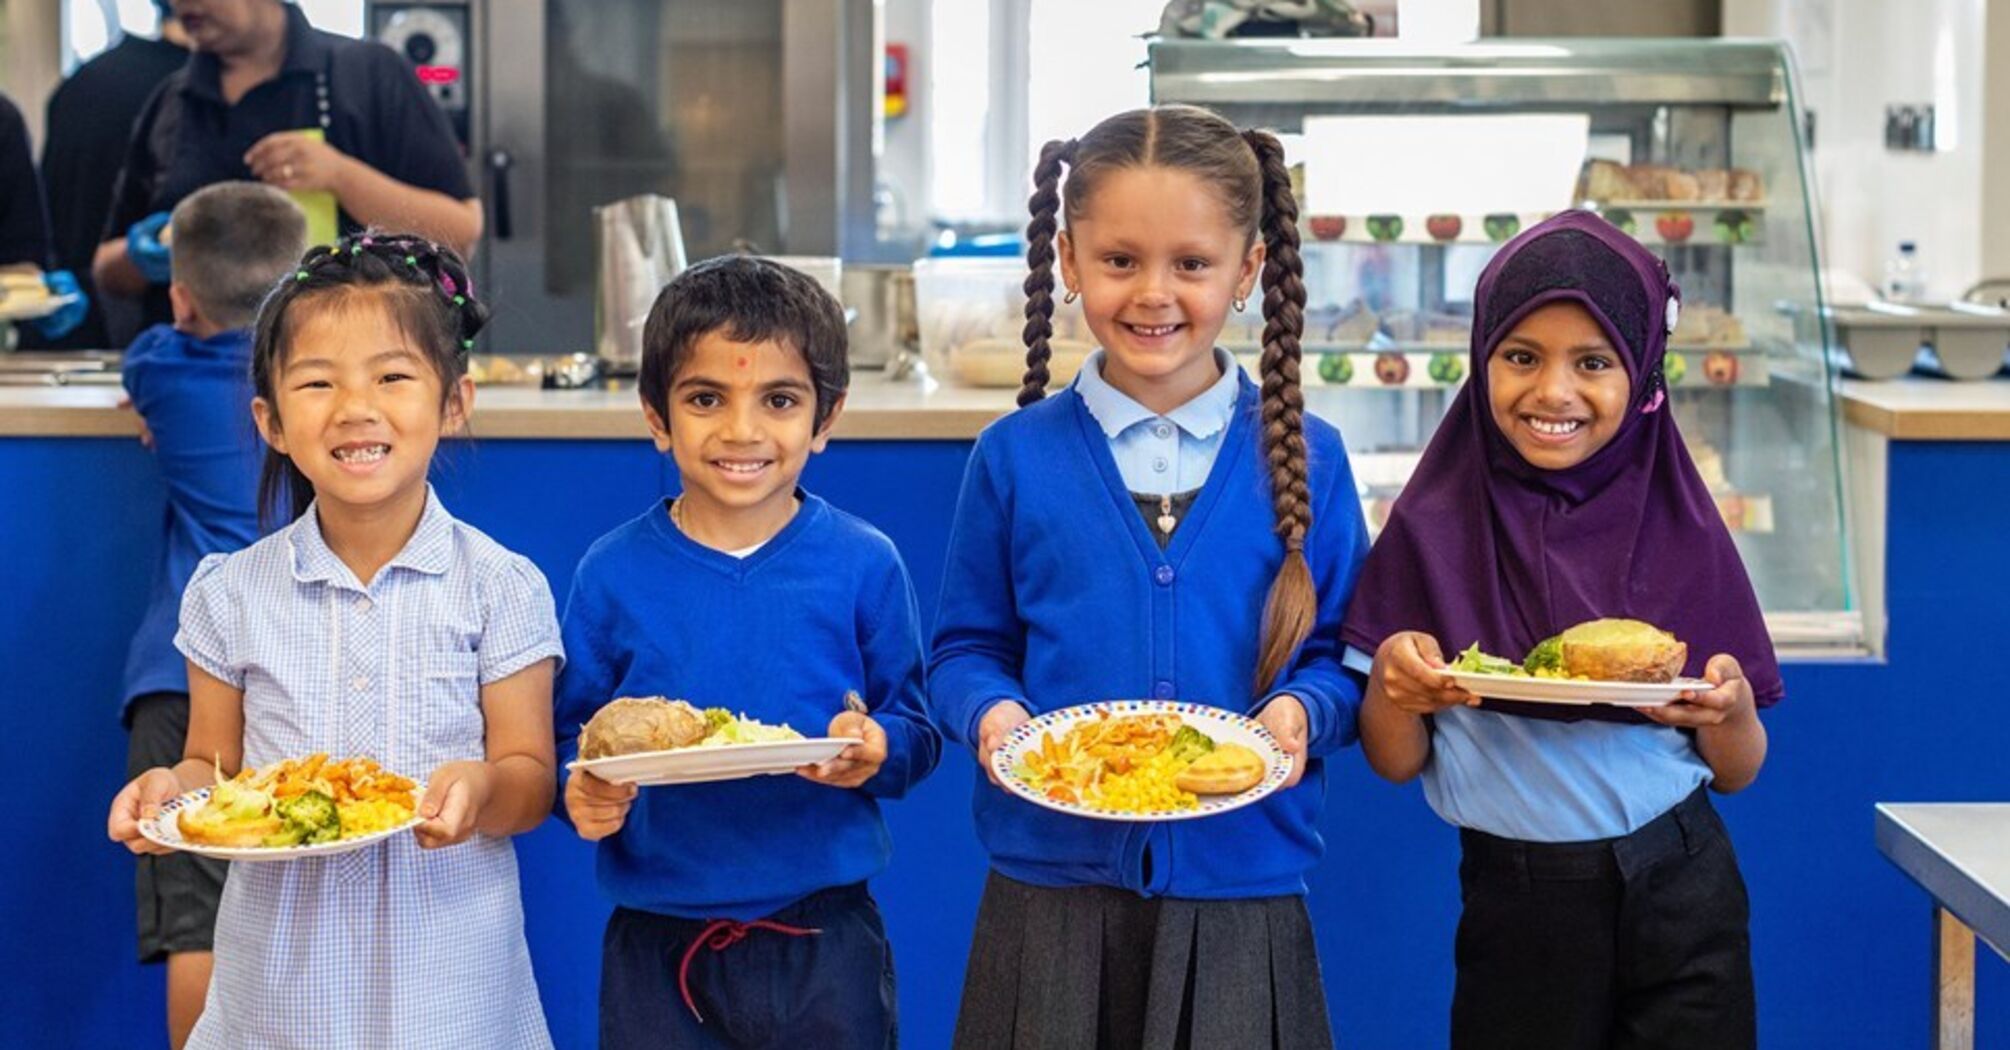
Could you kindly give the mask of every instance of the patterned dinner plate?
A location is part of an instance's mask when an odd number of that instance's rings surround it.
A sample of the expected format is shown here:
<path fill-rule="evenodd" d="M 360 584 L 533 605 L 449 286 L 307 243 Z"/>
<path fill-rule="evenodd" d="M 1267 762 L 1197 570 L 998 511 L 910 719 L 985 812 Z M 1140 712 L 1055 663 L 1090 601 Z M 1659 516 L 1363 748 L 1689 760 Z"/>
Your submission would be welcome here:
<path fill-rule="evenodd" d="M 411 819 L 390 827 L 363 835 L 324 843 L 277 847 L 233 847 L 208 845 L 184 840 L 176 818 L 182 810 L 201 806 L 208 798 L 212 789 L 205 786 L 164 803 L 157 817 L 139 822 L 140 833 L 149 841 L 176 850 L 229 861 L 269 862 L 335 855 L 362 849 L 398 834 L 408 832 L 422 822 L 415 809 Z M 419 782 L 412 791 L 415 801 L 424 799 L 426 785 Z"/>
<path fill-rule="evenodd" d="M 1066 708 L 1043 714 L 1014 728 L 992 757 L 992 771 L 1009 792 L 1031 803 L 1053 811 L 1094 819 L 1131 822 L 1157 822 L 1195 819 L 1232 811 L 1259 801 L 1281 787 L 1292 771 L 1292 761 L 1268 730 L 1251 718 L 1223 709 L 1196 703 L 1148 700 L 1110 700 Z M 1058 742 L 1079 722 L 1135 715 L 1173 715 L 1219 744 L 1234 743 L 1247 747 L 1263 759 L 1267 771 L 1258 785 L 1235 795 L 1199 796 L 1197 807 L 1140 812 L 1118 812 L 1083 803 L 1049 798 L 1020 767 L 1026 753 L 1038 749 L 1048 733 Z"/>

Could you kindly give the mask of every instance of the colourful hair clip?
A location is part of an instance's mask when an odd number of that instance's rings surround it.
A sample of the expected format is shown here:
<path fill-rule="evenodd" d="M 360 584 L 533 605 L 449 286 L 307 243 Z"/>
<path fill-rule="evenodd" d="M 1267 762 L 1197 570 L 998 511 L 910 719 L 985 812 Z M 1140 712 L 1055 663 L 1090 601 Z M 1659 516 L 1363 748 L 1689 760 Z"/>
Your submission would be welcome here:
<path fill-rule="evenodd" d="M 474 343 L 474 339 L 462 339 L 462 345 L 464 349 L 472 349 Z"/>
<path fill-rule="evenodd" d="M 453 304 L 458 307 L 467 305 L 465 297 L 456 294 L 452 299 Z"/>
<path fill-rule="evenodd" d="M 296 273 L 296 281 L 304 281 L 308 279 L 310 275 L 308 271 L 303 269 Z"/>
<path fill-rule="evenodd" d="M 417 267 L 417 262 L 416 257 L 411 255 L 407 255 L 404 260 L 407 265 Z"/>

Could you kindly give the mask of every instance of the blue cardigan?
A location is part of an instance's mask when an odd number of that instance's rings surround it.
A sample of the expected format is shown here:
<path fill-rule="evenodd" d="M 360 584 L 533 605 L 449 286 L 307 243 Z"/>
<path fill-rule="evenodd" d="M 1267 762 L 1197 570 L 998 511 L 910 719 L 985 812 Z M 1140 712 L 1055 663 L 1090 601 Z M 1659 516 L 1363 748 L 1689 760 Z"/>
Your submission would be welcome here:
<path fill-rule="evenodd" d="M 1366 531 L 1344 449 L 1336 429 L 1308 415 L 1305 421 L 1315 519 L 1306 548 L 1320 603 L 1316 627 L 1294 662 L 1261 697 L 1252 690 L 1265 597 L 1282 558 L 1259 441 L 1258 393 L 1245 376 L 1234 416 L 1213 470 L 1164 553 L 1159 550 L 1121 479 L 1105 437 L 1072 387 L 989 426 L 976 443 L 957 506 L 930 664 L 930 709 L 944 735 L 975 748 L 978 723 L 996 701 L 1015 698 L 1035 714 L 1100 699 L 1173 698 L 1253 713 L 1279 691 L 1300 697 L 1310 718 L 1310 761 L 1302 783 L 1240 811 L 1199 820 L 1153 824 L 1096 821 L 1047 811 L 1008 795 L 980 776 L 973 805 L 979 836 L 999 873 L 1041 887 L 1100 885 L 1186 898 L 1242 898 L 1305 893 L 1304 874 L 1324 852 L 1316 825 L 1324 800 L 1323 756 L 1354 741 L 1362 679 L 1341 666 L 1340 622 L 1367 547 Z"/>
<path fill-rule="evenodd" d="M 661 695 L 745 713 L 770 724 L 787 723 L 807 736 L 824 736 L 848 689 L 859 692 L 888 737 L 888 756 L 880 771 L 860 788 L 846 791 L 790 775 L 641 789 L 623 828 L 597 846 L 597 877 L 604 892 L 623 907 L 688 918 L 750 920 L 768 915 L 818 890 L 866 880 L 886 867 L 891 845 L 876 800 L 899 797 L 935 767 L 941 744 L 923 709 L 921 636 L 913 588 L 893 543 L 872 527 L 807 494 L 791 523 L 744 560 L 696 543 L 672 525 L 662 501 L 595 543 L 580 562 L 562 624 L 567 660 L 556 685 L 555 718 L 561 766 L 577 757 L 579 728 L 600 706 L 617 697 Z"/>

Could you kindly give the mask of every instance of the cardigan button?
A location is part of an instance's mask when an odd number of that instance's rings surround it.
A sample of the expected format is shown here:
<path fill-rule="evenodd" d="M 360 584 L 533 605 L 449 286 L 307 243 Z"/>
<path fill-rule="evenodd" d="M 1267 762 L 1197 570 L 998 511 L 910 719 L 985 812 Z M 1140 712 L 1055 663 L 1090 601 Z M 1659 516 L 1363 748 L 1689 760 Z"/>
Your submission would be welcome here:
<path fill-rule="evenodd" d="M 1161 586 L 1169 586 L 1173 583 L 1176 576 L 1176 570 L 1171 565 L 1159 565 L 1154 571 L 1154 580 Z"/>
<path fill-rule="evenodd" d="M 1154 685 L 1154 698 L 1161 700 L 1171 700 L 1175 694 L 1173 682 L 1166 680 L 1161 680 Z"/>

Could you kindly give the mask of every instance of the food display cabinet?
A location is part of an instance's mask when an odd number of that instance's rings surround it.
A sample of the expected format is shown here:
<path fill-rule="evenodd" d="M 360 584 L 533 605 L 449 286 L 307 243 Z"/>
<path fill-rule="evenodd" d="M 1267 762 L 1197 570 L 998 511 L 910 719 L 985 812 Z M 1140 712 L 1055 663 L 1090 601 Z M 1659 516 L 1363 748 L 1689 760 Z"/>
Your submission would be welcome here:
<path fill-rule="evenodd" d="M 1207 105 L 1236 123 L 1279 131 L 1300 180 L 1301 232 L 1309 298 L 1304 348 L 1308 406 L 1343 428 L 1372 527 L 1380 527 L 1466 371 L 1474 284 L 1491 254 L 1516 232 L 1564 207 L 1592 208 L 1666 259 L 1685 299 L 1664 367 L 1686 442 L 1746 560 L 1778 645 L 1793 648 L 1854 650 L 1866 643 L 1847 536 L 1829 315 L 1820 299 L 1814 203 L 1791 58 L 1777 42 L 1718 40 L 1513 40 L 1424 48 L 1386 40 L 1164 41 L 1150 47 L 1152 100 Z M 1238 351 L 1254 352 L 1262 321 L 1253 312 L 1233 317 L 1223 339 Z"/>

